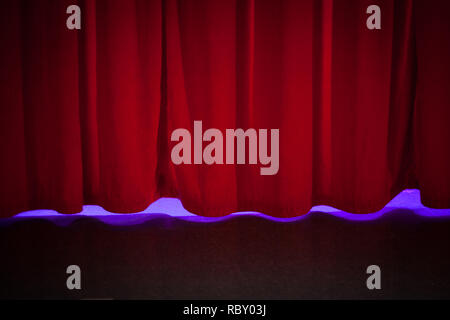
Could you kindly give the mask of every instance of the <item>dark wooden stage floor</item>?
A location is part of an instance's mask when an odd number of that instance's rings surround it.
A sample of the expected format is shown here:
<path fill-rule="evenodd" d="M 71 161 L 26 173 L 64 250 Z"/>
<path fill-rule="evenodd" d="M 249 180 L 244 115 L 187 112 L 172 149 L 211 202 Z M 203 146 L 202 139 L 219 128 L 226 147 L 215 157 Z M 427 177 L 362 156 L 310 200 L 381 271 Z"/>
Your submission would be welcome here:
<path fill-rule="evenodd" d="M 420 217 L 407 210 L 396 210 L 376 220 L 363 222 L 349 221 L 326 214 L 317 213 L 297 222 L 282 223 L 251 216 L 242 216 L 215 223 L 188 222 L 161 215 L 141 225 L 130 227 L 113 227 L 92 218 L 81 218 L 65 228 L 44 220 L 19 221 L 9 226 L 0 227 L 0 298 L 117 299 L 348 299 L 450 298 L 450 219 Z M 366 267 L 373 264 L 381 266 L 382 290 L 367 290 L 366 285 Z M 82 289 L 70 291 L 66 287 L 66 267 L 73 264 L 80 265 Z"/>

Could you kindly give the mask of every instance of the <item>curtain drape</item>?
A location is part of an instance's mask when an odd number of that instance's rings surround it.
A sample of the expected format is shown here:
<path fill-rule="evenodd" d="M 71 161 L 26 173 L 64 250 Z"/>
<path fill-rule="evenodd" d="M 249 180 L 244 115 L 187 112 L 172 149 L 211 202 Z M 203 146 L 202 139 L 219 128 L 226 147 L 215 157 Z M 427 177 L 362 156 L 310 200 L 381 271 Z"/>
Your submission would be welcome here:
<path fill-rule="evenodd" d="M 424 206 L 450 208 L 450 18 L 450 2 L 443 0 L 138 0 L 26 0 L 1 2 L 0 143 L 0 217 L 6 217 L 25 210 L 52 209 L 65 213 L 80 212 L 83 204 L 97 204 L 112 212 L 138 212 L 161 196 L 178 197 L 189 211 L 206 216 L 220 216 L 239 211 L 258 211 L 280 218 L 305 214 L 313 205 L 326 204 L 349 212 L 362 213 L 379 210 L 396 194 L 406 188 L 420 188 Z M 279 171 L 274 175 L 261 175 L 259 166 L 249 164 L 175 165 L 171 160 L 171 133 L 179 127 L 193 131 L 193 121 L 202 121 L 203 129 L 279 129 Z M 66 8 L 74 3 L 81 7 L 81 30 L 68 30 Z M 368 30 L 366 7 L 374 4 L 381 8 L 381 30 Z"/>

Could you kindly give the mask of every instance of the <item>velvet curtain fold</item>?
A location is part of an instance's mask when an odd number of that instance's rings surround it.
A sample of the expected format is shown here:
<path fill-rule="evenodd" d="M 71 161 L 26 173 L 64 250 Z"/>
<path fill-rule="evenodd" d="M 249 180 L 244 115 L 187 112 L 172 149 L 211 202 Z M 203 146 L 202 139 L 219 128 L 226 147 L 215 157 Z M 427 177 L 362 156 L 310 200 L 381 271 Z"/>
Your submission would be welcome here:
<path fill-rule="evenodd" d="M 0 5 L 1 54 L 0 159 L 0 217 L 7 217 L 24 210 L 53 209 L 65 213 L 80 212 L 83 204 L 97 204 L 112 212 L 138 212 L 161 196 L 179 197 L 188 210 L 203 216 L 221 216 L 237 211 L 259 211 L 276 217 L 289 217 L 304 214 L 314 205 L 324 204 L 355 213 L 373 212 L 382 208 L 392 197 L 405 188 L 420 188 L 424 205 L 440 208 L 450 208 L 450 40 L 450 5 L 447 1 L 393 0 L 220 0 L 36 0 L 32 1 L 3 1 Z M 178 128 L 192 129 L 195 120 L 201 120 L 204 128 L 233 129 L 280 129 L 280 163 L 277 175 L 263 176 L 256 165 L 174 165 L 171 161 L 171 133 Z M 82 15 L 82 30 L 67 30 L 65 9 L 72 4 L 80 5 Z M 366 8 L 373 3 L 381 8 L 382 30 L 368 30 Z"/>

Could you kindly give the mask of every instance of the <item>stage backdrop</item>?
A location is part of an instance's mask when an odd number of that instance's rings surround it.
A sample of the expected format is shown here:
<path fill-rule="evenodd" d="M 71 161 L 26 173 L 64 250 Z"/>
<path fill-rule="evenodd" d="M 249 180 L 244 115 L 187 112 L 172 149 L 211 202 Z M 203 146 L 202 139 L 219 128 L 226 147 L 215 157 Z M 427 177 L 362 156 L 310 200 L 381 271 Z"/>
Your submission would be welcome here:
<path fill-rule="evenodd" d="M 0 3 L 0 153 L 0 217 L 6 217 L 30 209 L 54 209 L 64 213 L 80 212 L 83 204 L 97 204 L 112 212 L 138 212 L 161 196 L 179 197 L 188 210 L 204 216 L 221 216 L 237 211 L 259 211 L 273 216 L 284 217 L 305 214 L 313 205 L 324 204 L 355 213 L 373 212 L 383 207 L 395 194 L 406 188 L 420 188 L 424 205 L 436 208 L 450 208 L 450 1 L 402 0 L 222 0 L 132 0 L 47 0 L 21 1 L 7 0 Z M 260 175 L 261 165 L 250 164 L 176 165 L 171 161 L 172 133 L 180 127 L 194 133 L 194 121 L 202 121 L 203 129 L 216 128 L 225 133 L 227 129 L 279 129 L 279 171 L 272 175 Z M 81 8 L 81 29 L 68 30 L 66 8 L 74 3 Z M 381 10 L 381 29 L 369 29 L 366 24 L 368 5 L 378 5 Z"/>

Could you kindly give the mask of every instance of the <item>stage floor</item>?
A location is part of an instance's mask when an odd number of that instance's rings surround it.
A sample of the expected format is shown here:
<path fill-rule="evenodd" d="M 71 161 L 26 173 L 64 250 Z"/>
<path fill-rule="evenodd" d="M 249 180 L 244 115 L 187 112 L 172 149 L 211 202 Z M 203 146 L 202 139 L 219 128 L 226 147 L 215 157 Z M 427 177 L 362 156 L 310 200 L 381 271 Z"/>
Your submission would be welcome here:
<path fill-rule="evenodd" d="M 237 213 L 224 218 L 201 218 L 185 211 L 177 199 L 160 199 L 142 213 L 122 215 L 108 213 L 96 206 L 86 206 L 81 214 L 63 216 L 51 211 L 40 210 L 23 213 L 0 222 L 0 298 L 127 299 L 322 299 L 352 298 L 359 299 L 450 298 L 450 211 L 425 208 L 420 203 L 420 196 L 418 190 L 405 190 L 379 212 L 366 215 L 355 215 L 327 207 L 315 207 L 305 216 L 288 219 L 276 219 L 255 213 Z M 74 264 L 80 266 L 82 274 L 82 290 L 71 290 L 66 289 L 66 267 Z M 366 286 L 366 267 L 373 264 L 381 266 L 382 290 L 368 290 Z"/>

